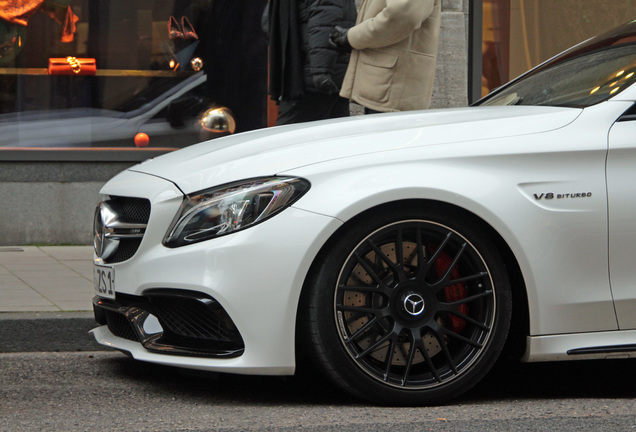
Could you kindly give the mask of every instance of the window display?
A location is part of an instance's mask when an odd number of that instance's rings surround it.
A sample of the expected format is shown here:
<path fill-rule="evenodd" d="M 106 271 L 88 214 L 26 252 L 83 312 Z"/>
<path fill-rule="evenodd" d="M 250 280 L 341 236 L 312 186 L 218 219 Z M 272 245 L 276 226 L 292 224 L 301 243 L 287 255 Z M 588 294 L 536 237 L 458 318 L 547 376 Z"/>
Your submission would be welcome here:
<path fill-rule="evenodd" d="M 58 148 L 89 149 L 134 149 L 139 147 L 174 149 L 226 134 L 260 128 L 267 126 L 267 40 L 259 25 L 266 0 L 0 0 L 0 149 Z"/>

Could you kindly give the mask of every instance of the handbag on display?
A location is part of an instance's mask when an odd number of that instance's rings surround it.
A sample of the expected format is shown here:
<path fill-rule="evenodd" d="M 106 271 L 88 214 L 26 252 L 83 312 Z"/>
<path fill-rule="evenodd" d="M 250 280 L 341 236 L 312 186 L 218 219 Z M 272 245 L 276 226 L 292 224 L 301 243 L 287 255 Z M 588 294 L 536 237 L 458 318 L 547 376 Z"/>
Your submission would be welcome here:
<path fill-rule="evenodd" d="M 97 69 L 96 64 L 96 60 L 93 58 L 79 58 L 70 56 L 65 58 L 49 58 L 48 73 L 50 75 L 95 75 Z"/>

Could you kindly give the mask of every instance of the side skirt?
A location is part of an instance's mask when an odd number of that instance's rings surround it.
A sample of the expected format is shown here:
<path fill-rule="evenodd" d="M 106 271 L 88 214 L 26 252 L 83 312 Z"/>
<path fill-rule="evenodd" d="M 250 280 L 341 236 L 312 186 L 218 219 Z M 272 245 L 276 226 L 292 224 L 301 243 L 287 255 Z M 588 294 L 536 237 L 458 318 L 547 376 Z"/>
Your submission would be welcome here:
<path fill-rule="evenodd" d="M 636 330 L 617 331 L 539 336 L 528 336 L 527 341 L 527 349 L 521 361 L 531 362 L 577 360 L 598 359 L 619 359 L 636 358 Z"/>

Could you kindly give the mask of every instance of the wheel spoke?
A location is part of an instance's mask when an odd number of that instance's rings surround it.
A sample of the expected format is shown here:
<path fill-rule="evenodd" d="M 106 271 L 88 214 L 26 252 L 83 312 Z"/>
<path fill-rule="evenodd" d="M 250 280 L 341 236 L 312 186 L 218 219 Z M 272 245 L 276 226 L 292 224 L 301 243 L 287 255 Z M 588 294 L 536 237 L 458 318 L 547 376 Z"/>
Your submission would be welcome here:
<path fill-rule="evenodd" d="M 398 266 L 402 265 L 403 262 L 404 264 L 403 247 L 403 231 L 400 227 L 397 231 L 396 236 L 395 244 L 396 258 L 396 262 Z"/>
<path fill-rule="evenodd" d="M 423 278 L 428 268 L 425 264 L 424 248 L 423 241 L 423 234 L 421 228 L 418 226 L 416 230 L 416 249 L 414 252 L 417 257 L 417 262 L 416 264 L 418 269 L 421 269 L 416 276 L 416 279 L 419 279 L 421 273 Z M 424 273 L 422 274 L 422 270 Z"/>
<path fill-rule="evenodd" d="M 445 358 L 448 366 L 455 375 L 459 374 L 455 363 L 452 357 L 452 355 L 446 343 L 441 339 L 440 335 L 436 332 L 432 332 L 432 334 L 437 340 L 441 348 Z"/>
<path fill-rule="evenodd" d="M 424 278 L 428 272 L 428 271 L 436 261 L 443 250 L 447 245 L 449 242 L 452 235 L 453 234 L 449 232 L 442 241 L 441 243 L 433 253 L 433 254 L 428 260 L 424 270 L 425 274 L 422 275 Z"/>
<path fill-rule="evenodd" d="M 376 244 L 369 240 L 368 243 L 376 254 L 376 257 L 379 257 L 382 262 L 387 265 L 387 266 L 392 272 L 396 276 L 395 279 L 396 282 L 403 282 L 407 279 L 407 275 L 403 268 L 397 265 L 397 263 L 390 259 Z"/>
<path fill-rule="evenodd" d="M 386 358 L 384 374 L 384 378 L 383 378 L 385 382 L 388 381 L 390 374 L 391 368 L 393 361 L 394 353 L 397 343 L 396 338 L 392 338 L 389 343 L 388 352 L 388 354 Z"/>
<path fill-rule="evenodd" d="M 401 384 L 403 386 L 407 385 L 409 376 L 413 363 L 418 346 L 413 330 L 412 329 L 410 336 L 411 341 L 408 356 L 404 373 L 402 377 Z"/>
<path fill-rule="evenodd" d="M 438 369 L 434 364 L 431 358 L 426 349 L 422 346 L 420 350 L 428 366 L 436 381 L 441 383 L 442 379 L 439 373 Z M 440 345 L 443 346 L 443 344 Z"/>
<path fill-rule="evenodd" d="M 452 331 L 447 328 L 442 328 L 444 329 L 439 330 L 446 335 L 466 344 L 479 349 L 483 348 L 483 344 L 481 344 L 477 342 L 463 336 L 457 333 Z"/>
<path fill-rule="evenodd" d="M 371 264 L 365 257 L 361 256 L 355 252 L 354 257 L 357 263 L 361 265 L 362 267 L 369 275 L 378 286 L 385 289 L 388 289 L 381 276 L 377 274 L 376 270 L 372 262 Z"/>
<path fill-rule="evenodd" d="M 407 370 L 405 372 L 402 385 L 404 386 L 408 384 L 408 379 L 416 351 L 420 352 L 429 368 L 431 373 L 437 382 L 442 382 L 442 379 L 437 368 L 433 362 L 426 348 L 422 342 L 422 337 L 420 329 L 411 329 L 411 346 Z M 441 347 L 443 344 L 439 343 Z"/>
<path fill-rule="evenodd" d="M 402 259 L 405 267 L 408 267 L 413 273 L 414 280 L 424 280 L 429 267 L 426 265 L 423 242 L 422 239 L 422 232 L 419 226 L 415 228 L 415 242 L 416 246 L 406 259 L 404 258 L 402 252 Z M 411 264 L 414 258 L 416 258 L 416 264 Z"/>
<path fill-rule="evenodd" d="M 335 308 L 339 311 L 348 312 L 354 312 L 363 315 L 372 315 L 378 317 L 382 317 L 387 315 L 388 313 L 385 308 L 376 308 L 360 306 L 349 305 L 345 305 L 337 304 Z"/>
<path fill-rule="evenodd" d="M 364 357 L 373 352 L 387 341 L 393 337 L 397 338 L 397 336 L 402 328 L 396 324 L 394 324 L 393 328 L 389 331 L 387 333 L 364 350 L 356 355 L 356 359 L 360 359 Z"/>
<path fill-rule="evenodd" d="M 484 278 L 488 276 L 488 272 L 480 272 L 473 275 L 463 277 L 459 278 L 449 281 L 448 285 L 454 285 Z"/>
<path fill-rule="evenodd" d="M 470 296 L 465 297 L 459 300 L 454 301 L 450 302 L 445 302 L 441 304 L 445 305 L 439 309 L 449 311 L 454 310 L 454 307 L 464 304 L 470 303 L 474 301 L 485 297 L 489 297 L 493 295 L 492 289 Z"/>
<path fill-rule="evenodd" d="M 338 288 L 339 291 L 348 291 L 364 293 L 387 293 L 381 287 L 377 286 L 364 286 L 344 285 L 340 285 Z"/>
<path fill-rule="evenodd" d="M 434 284 L 433 289 L 437 292 L 444 288 L 455 284 L 455 282 L 451 282 L 451 275 L 452 271 L 455 267 L 459 261 L 464 252 L 467 245 L 466 243 L 461 245 L 459 250 L 451 263 L 445 271 L 440 277 L 438 281 Z"/>
<path fill-rule="evenodd" d="M 474 325 L 475 326 L 484 331 L 490 331 L 491 327 L 487 325 L 482 322 L 478 321 L 473 318 L 466 315 L 460 312 L 456 309 L 447 309 L 447 312 Z"/>
<path fill-rule="evenodd" d="M 349 339 L 345 343 L 350 344 L 354 342 L 360 337 L 368 330 L 378 322 L 378 317 L 374 317 L 371 319 L 359 329 L 356 332 L 349 336 Z"/>

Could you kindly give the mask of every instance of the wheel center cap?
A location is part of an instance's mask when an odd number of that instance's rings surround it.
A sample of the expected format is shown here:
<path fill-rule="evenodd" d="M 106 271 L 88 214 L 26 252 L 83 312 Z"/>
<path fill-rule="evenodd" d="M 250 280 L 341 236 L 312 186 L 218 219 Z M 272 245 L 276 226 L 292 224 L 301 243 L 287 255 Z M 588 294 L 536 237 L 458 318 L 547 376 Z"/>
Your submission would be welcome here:
<path fill-rule="evenodd" d="M 424 299 L 420 294 L 416 293 L 409 293 L 404 297 L 403 304 L 404 309 L 409 315 L 414 316 L 419 316 L 424 312 L 425 308 L 425 303 Z"/>

